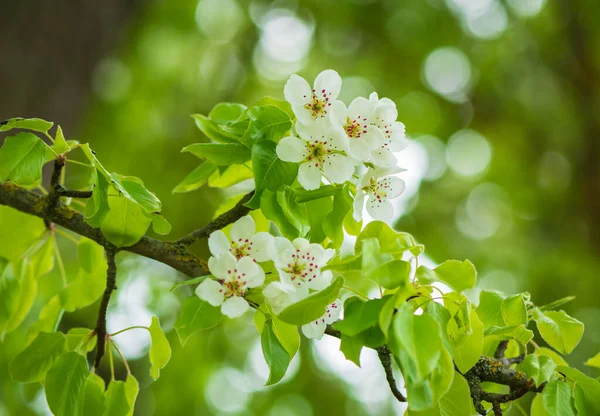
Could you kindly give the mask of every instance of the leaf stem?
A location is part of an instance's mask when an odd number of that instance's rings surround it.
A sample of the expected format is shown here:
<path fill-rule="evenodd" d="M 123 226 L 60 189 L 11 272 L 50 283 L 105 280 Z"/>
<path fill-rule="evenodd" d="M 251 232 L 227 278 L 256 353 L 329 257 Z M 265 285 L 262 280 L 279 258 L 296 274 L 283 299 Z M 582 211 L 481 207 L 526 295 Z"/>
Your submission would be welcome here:
<path fill-rule="evenodd" d="M 79 245 L 80 241 L 75 238 L 75 237 L 64 231 L 60 229 L 56 228 L 54 228 L 54 231 L 57 233 L 73 242 L 74 244 Z"/>
<path fill-rule="evenodd" d="M 366 300 L 370 300 L 367 296 L 356 290 L 344 285 L 342 288 L 354 293 L 360 297 L 361 297 Z"/>
<path fill-rule="evenodd" d="M 109 337 L 107 340 L 107 341 L 109 344 L 108 353 L 110 366 L 111 374 L 111 381 L 114 380 L 115 380 L 115 374 L 113 358 L 112 350 L 111 345 L 112 343 Z"/>
<path fill-rule="evenodd" d="M 123 354 L 121 352 L 116 343 L 112 340 L 110 336 L 109 337 L 109 341 L 115 349 L 121 358 L 126 368 L 128 376 L 129 375 L 131 375 L 131 371 L 127 361 Z"/>
<path fill-rule="evenodd" d="M 60 273 L 62 281 L 63 289 L 66 288 L 67 284 L 67 280 L 66 273 L 63 261 L 58 244 L 56 238 L 53 237 L 53 244 Z"/>
<path fill-rule="evenodd" d="M 114 333 L 109 334 L 109 337 L 113 337 L 124 332 L 134 329 L 144 329 L 149 331 L 149 328 L 144 326 L 132 326 L 125 328 Z"/>

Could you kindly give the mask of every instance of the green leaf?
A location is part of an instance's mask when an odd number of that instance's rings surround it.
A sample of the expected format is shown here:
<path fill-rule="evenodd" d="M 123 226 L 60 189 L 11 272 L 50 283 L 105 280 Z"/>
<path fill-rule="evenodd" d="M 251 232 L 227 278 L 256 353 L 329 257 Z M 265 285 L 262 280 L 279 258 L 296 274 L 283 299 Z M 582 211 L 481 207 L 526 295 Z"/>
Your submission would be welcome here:
<path fill-rule="evenodd" d="M 497 326 L 486 328 L 484 332 L 485 337 L 490 337 L 494 339 L 503 340 L 508 338 L 512 338 L 519 342 L 521 345 L 525 346 L 533 337 L 534 333 L 523 325 L 517 325 L 515 326 L 497 327 Z"/>
<path fill-rule="evenodd" d="M 504 319 L 502 313 L 502 305 L 503 297 L 496 293 L 483 290 L 480 294 L 479 303 L 476 311 L 485 328 L 496 326 L 501 327 L 505 325 Z"/>
<path fill-rule="evenodd" d="M 285 162 L 278 158 L 276 151 L 277 144 L 269 140 L 263 140 L 255 143 L 252 147 L 252 165 L 255 181 L 255 193 L 252 199 L 246 203 L 246 206 L 253 209 L 259 208 L 262 192 L 267 189 L 272 191 L 276 191 L 282 186 L 292 184 L 296 178 L 298 170 L 298 164 L 294 163 Z"/>
<path fill-rule="evenodd" d="M 288 353 L 291 359 L 294 357 L 298 350 L 300 345 L 300 337 L 297 326 L 286 323 L 273 316 L 269 315 L 269 320 L 271 318 L 273 331 L 281 344 Z M 259 310 L 257 310 L 254 315 L 254 324 L 261 335 L 263 331 L 268 317 L 264 313 Z"/>
<path fill-rule="evenodd" d="M 141 179 L 131 176 L 125 176 L 113 173 L 109 176 L 113 185 L 122 195 L 141 206 L 147 214 L 158 213 L 162 210 L 162 205 L 159 199 L 145 187 Z"/>
<path fill-rule="evenodd" d="M 204 159 L 211 163 L 218 165 L 227 166 L 233 164 L 241 164 L 251 159 L 251 153 L 247 146 L 236 143 L 214 144 L 216 143 L 195 143 L 182 149 L 182 152 L 189 152 L 201 159 Z"/>
<path fill-rule="evenodd" d="M 333 202 L 331 198 L 321 198 L 321 199 L 309 201 L 300 205 L 304 207 L 308 218 L 309 227 L 308 228 L 307 237 L 311 243 L 323 243 L 327 236 L 324 231 L 327 226 L 327 216 L 333 211 Z"/>
<path fill-rule="evenodd" d="M 477 277 L 477 272 L 473 264 L 468 260 L 461 261 L 455 260 L 449 260 L 432 270 L 424 266 L 420 266 L 417 271 L 417 276 L 420 283 L 430 283 L 436 281 L 441 282 L 449 286 L 453 289 L 458 292 L 474 287 Z"/>
<path fill-rule="evenodd" d="M 592 414 L 588 409 L 588 406 L 586 400 L 585 394 L 582 388 L 577 384 L 573 384 L 573 396 L 575 408 L 578 416 L 587 416 Z"/>
<path fill-rule="evenodd" d="M 407 379 L 407 383 L 421 383 L 432 373 L 440 358 L 441 351 L 445 350 L 442 343 L 441 330 L 437 321 L 429 315 L 414 315 L 412 304 L 404 303 L 393 318 L 393 335 L 391 348 L 394 355 L 398 357 L 402 363 L 403 373 Z"/>
<path fill-rule="evenodd" d="M 0 151 L 0 182 L 11 181 L 18 185 L 27 186 L 34 186 L 40 184 L 42 173 L 42 168 L 47 160 L 47 156 L 48 146 L 34 134 L 30 133 L 20 133 L 14 136 L 7 137 Z"/>
<path fill-rule="evenodd" d="M 19 382 L 29 383 L 43 380 L 57 357 L 66 351 L 66 338 L 63 333 L 53 332 L 52 333 L 40 332 L 34 341 L 15 357 L 10 364 L 10 373 L 13 380 Z"/>
<path fill-rule="evenodd" d="M 432 408 L 449 390 L 452 386 L 453 380 L 459 376 L 454 370 L 452 359 L 448 351 L 442 348 L 440 352 L 439 360 L 433 371 L 424 381 L 419 383 L 407 380 L 406 385 L 409 404 L 409 411 L 420 411 Z M 407 362 L 405 357 L 404 362 Z"/>
<path fill-rule="evenodd" d="M 16 307 L 19 296 L 20 283 L 13 273 L 13 269 L 10 263 L 7 259 L 0 257 L 0 298 L 3 302 L 0 302 L 0 339 L 2 339 L 4 335 L 4 329 L 11 321 L 11 317 Z"/>
<path fill-rule="evenodd" d="M 212 275 L 205 275 L 190 279 L 188 279 L 184 280 L 173 285 L 171 287 L 169 291 L 171 292 L 177 288 L 179 287 L 198 284 L 200 283 L 207 278 L 211 276 Z"/>
<path fill-rule="evenodd" d="M 324 198 L 330 196 L 339 194 L 342 190 L 340 188 L 334 185 L 324 185 L 317 189 L 308 191 L 302 188 L 298 189 L 293 189 L 296 196 L 296 203 L 303 203 L 314 200 Z"/>
<path fill-rule="evenodd" d="M 29 119 L 17 117 L 18 118 L 13 118 L 0 122 L 0 132 L 8 131 L 12 129 L 25 129 L 45 133 L 47 133 L 53 125 L 53 123 L 39 118 L 29 118 Z"/>
<path fill-rule="evenodd" d="M 78 247 L 79 269 L 75 278 L 66 288 L 62 290 L 59 296 L 64 309 L 70 312 L 90 305 L 98 300 L 103 293 L 106 285 L 106 276 L 107 266 L 103 248 L 92 240 L 82 238 Z"/>
<path fill-rule="evenodd" d="M 282 110 L 288 115 L 290 119 L 295 120 L 295 115 L 293 112 L 291 105 L 287 101 L 279 100 L 269 96 L 265 96 L 256 102 L 251 106 L 251 109 L 255 107 L 268 106 L 274 106 Z"/>
<path fill-rule="evenodd" d="M 533 318 L 536 322 L 540 334 L 545 341 L 559 352 L 563 354 L 569 354 L 577 345 L 581 339 L 584 328 L 584 324 L 568 315 L 563 311 L 549 311 L 543 312 L 536 308 L 533 312 Z"/>
<path fill-rule="evenodd" d="M 248 162 L 243 164 L 234 164 L 226 167 L 220 166 L 211 175 L 208 180 L 209 187 L 216 188 L 228 188 L 241 182 L 253 178 L 253 173 L 249 163 Z"/>
<path fill-rule="evenodd" d="M 247 107 L 241 104 L 235 103 L 217 103 L 210 112 L 208 116 L 211 120 L 218 124 L 230 124 L 234 122 L 239 120 L 246 111 Z"/>
<path fill-rule="evenodd" d="M 58 295 L 54 295 L 43 307 L 40 311 L 38 318 L 29 329 L 27 333 L 26 342 L 28 344 L 36 338 L 40 332 L 53 332 L 56 328 L 58 323 L 62 317 L 64 311 Z"/>
<path fill-rule="evenodd" d="M 563 298 L 562 298 L 552 302 L 546 305 L 540 306 L 538 308 L 542 311 L 549 310 L 557 308 L 565 304 L 570 302 L 576 298 L 575 296 L 568 296 Z"/>
<path fill-rule="evenodd" d="M 286 186 L 276 192 L 276 200 L 288 222 L 294 226 L 299 232 L 299 236 L 304 237 L 310 229 L 309 224 L 307 208 L 306 204 L 296 204 L 294 194 L 288 186 Z"/>
<path fill-rule="evenodd" d="M 483 325 L 476 313 L 472 308 L 470 311 L 470 319 L 472 332 L 457 345 L 454 348 L 454 361 L 459 370 L 463 373 L 467 372 L 470 369 L 477 363 L 483 351 L 483 343 L 484 339 L 483 332 L 484 330 Z"/>
<path fill-rule="evenodd" d="M 49 371 L 47 372 L 45 380 L 46 398 L 51 411 L 56 416 L 70 416 L 77 415 L 80 405 L 81 392 L 90 373 L 86 359 L 81 355 L 75 352 L 68 352 L 58 357 Z"/>
<path fill-rule="evenodd" d="M 65 139 L 63 133 L 62 128 L 58 125 L 55 137 L 54 145 L 52 147 L 55 153 L 58 154 L 63 154 L 68 152 L 72 149 L 71 148 Z"/>
<path fill-rule="evenodd" d="M 600 352 L 593 357 L 587 360 L 584 364 L 587 366 L 598 368 L 600 368 Z"/>
<path fill-rule="evenodd" d="M 531 354 L 526 356 L 522 362 L 518 366 L 519 370 L 524 372 L 535 381 L 535 386 L 540 386 L 543 382 L 550 381 L 551 377 L 552 377 L 557 366 L 551 358 L 543 355 L 539 356 L 534 354 Z"/>
<path fill-rule="evenodd" d="M 378 323 L 380 313 L 387 299 L 373 299 L 365 302 L 356 297 L 351 297 L 345 302 L 344 311 L 344 319 L 333 324 L 333 327 L 348 336 L 354 336 Z"/>
<path fill-rule="evenodd" d="M 161 327 L 157 317 L 152 317 L 152 321 L 149 330 L 151 338 L 151 346 L 149 354 L 151 366 L 150 373 L 153 379 L 158 379 L 160 374 L 160 369 L 164 368 L 169 361 L 171 356 L 171 347 Z"/>
<path fill-rule="evenodd" d="M 542 402 L 542 396 L 543 395 L 539 394 L 534 397 L 534 398 L 531 404 L 530 412 L 530 416 L 547 416 L 547 415 Z"/>
<path fill-rule="evenodd" d="M 5 325 L 4 333 L 9 333 L 19 327 L 31 309 L 38 290 L 37 280 L 32 265 L 26 258 L 15 265 L 15 275 L 19 276 L 17 285 L 18 289 L 16 292 L 11 294 L 12 300 L 10 301 L 11 305 L 11 313 Z M 1 299 L 4 303 L 4 298 Z"/>
<path fill-rule="evenodd" d="M 571 416 L 575 416 L 572 400 L 571 391 L 570 387 L 564 382 L 560 380 L 555 380 L 548 383 L 545 387 L 542 393 L 542 402 L 543 406 L 550 415 Z"/>
<path fill-rule="evenodd" d="M 357 254 L 362 252 L 362 245 L 364 240 L 372 238 L 377 238 L 382 253 L 388 253 L 397 256 L 401 256 L 407 249 L 414 255 L 419 255 L 423 250 L 423 245 L 417 245 L 414 239 L 410 234 L 403 232 L 397 232 L 391 228 L 388 224 L 380 221 L 373 221 L 366 226 L 359 234 L 356 242 L 355 249 Z"/>
<path fill-rule="evenodd" d="M 177 185 L 173 191 L 173 193 L 183 193 L 192 191 L 198 189 L 203 186 L 207 183 L 210 176 L 217 170 L 217 166 L 209 162 L 205 162 L 201 164 L 189 174 Z"/>
<path fill-rule="evenodd" d="M 502 315 L 504 322 L 507 326 L 525 324 L 523 325 L 527 325 L 527 311 L 525 303 L 522 294 L 511 296 L 506 298 L 502 301 L 501 308 Z"/>
<path fill-rule="evenodd" d="M 261 210 L 266 218 L 275 224 L 283 236 L 289 239 L 297 238 L 300 234 L 298 229 L 293 224 L 288 221 L 284 211 L 277 201 L 277 193 L 269 190 L 263 190 L 260 204 Z"/>
<path fill-rule="evenodd" d="M 583 390 L 585 395 L 586 407 L 595 414 L 600 414 L 600 381 L 584 374 L 580 371 L 576 369 L 564 366 L 559 366 L 556 371 L 563 374 L 569 379 L 576 382 Z"/>
<path fill-rule="evenodd" d="M 292 123 L 289 115 L 281 109 L 272 105 L 256 106 L 249 109 L 247 113 L 251 120 L 251 123 L 247 133 L 242 139 L 245 144 L 251 145 L 256 142 L 262 140 L 271 140 L 277 142 L 291 129 Z"/>
<path fill-rule="evenodd" d="M 199 114 L 195 114 L 191 116 L 194 120 L 197 127 L 209 138 L 217 142 L 222 143 L 237 143 L 241 136 L 234 134 L 221 126 L 214 121 L 205 116 Z"/>
<path fill-rule="evenodd" d="M 97 337 L 91 337 L 93 330 L 88 328 L 71 328 L 68 332 L 66 336 L 67 344 L 67 351 L 77 351 L 87 343 L 87 348 L 86 352 L 92 351 L 95 347 L 97 342 Z"/>
<path fill-rule="evenodd" d="M 105 394 L 104 408 L 105 406 L 104 416 L 132 416 L 134 411 L 136 397 L 139 391 L 139 385 L 136 379 L 132 375 L 128 375 L 126 382 L 112 380 Z"/>
<path fill-rule="evenodd" d="M 453 379 L 452 383 L 450 388 L 432 408 L 420 411 L 408 410 L 408 416 L 465 416 L 471 414 L 471 403 L 470 390 L 467 382 L 465 378 L 455 373 Z"/>
<path fill-rule="evenodd" d="M 356 337 L 342 334 L 341 339 L 340 350 L 344 355 L 346 359 L 351 361 L 355 363 L 360 368 L 360 354 L 363 347 L 363 343 Z"/>
<path fill-rule="evenodd" d="M 273 321 L 269 319 L 265 323 L 260 340 L 262 346 L 263 354 L 269 367 L 269 378 L 265 384 L 266 387 L 276 383 L 283 378 L 287 369 L 290 364 L 290 356 L 278 339 L 273 330 Z"/>
<path fill-rule="evenodd" d="M 343 225 L 346 215 L 351 212 L 353 200 L 349 193 L 348 189 L 344 188 L 343 190 L 339 190 L 334 196 L 333 201 L 333 208 L 323 222 L 322 226 L 326 236 L 333 242 L 333 248 L 339 249 L 344 241 L 344 236 Z"/>
<path fill-rule="evenodd" d="M 154 232 L 161 235 L 166 235 L 170 233 L 172 228 L 171 224 L 167 221 L 165 217 L 160 214 L 154 213 L 151 216 L 152 224 Z"/>
<path fill-rule="evenodd" d="M 568 366 L 568 364 L 564 359 L 563 357 L 553 350 L 549 348 L 544 347 L 540 347 L 535 350 L 535 354 L 539 356 L 546 356 L 552 359 L 556 365 L 561 366 Z"/>
<path fill-rule="evenodd" d="M 328 287 L 307 297 L 299 302 L 291 305 L 282 311 L 279 315 L 279 319 L 290 324 L 297 325 L 303 325 L 319 318 L 326 312 L 327 307 L 336 300 L 341 289 L 344 281 L 342 277 L 337 277 Z"/>
<path fill-rule="evenodd" d="M 211 328 L 219 324 L 223 318 L 219 307 L 213 306 L 195 296 L 191 296 L 185 299 L 180 315 L 174 325 L 174 327 L 178 334 L 181 344 L 184 345 L 192 334 L 197 331 Z"/>
<path fill-rule="evenodd" d="M 108 201 L 108 195 L 109 183 L 103 174 L 96 169 L 93 169 L 92 174 L 92 184 L 93 188 L 92 193 L 92 197 L 87 200 L 86 206 L 84 212 L 84 217 L 87 223 L 95 228 L 99 228 L 110 209 Z"/>
<path fill-rule="evenodd" d="M 101 225 L 101 230 L 105 237 L 113 244 L 118 247 L 124 247 L 133 245 L 143 237 L 151 221 L 145 213 L 143 208 L 138 204 L 127 198 L 121 196 L 117 197 L 109 196 L 109 202 L 110 210 Z"/>
<path fill-rule="evenodd" d="M 105 384 L 103 379 L 99 376 L 97 374 L 91 373 L 85 382 L 80 401 L 79 416 L 103 416 L 105 409 Z"/>

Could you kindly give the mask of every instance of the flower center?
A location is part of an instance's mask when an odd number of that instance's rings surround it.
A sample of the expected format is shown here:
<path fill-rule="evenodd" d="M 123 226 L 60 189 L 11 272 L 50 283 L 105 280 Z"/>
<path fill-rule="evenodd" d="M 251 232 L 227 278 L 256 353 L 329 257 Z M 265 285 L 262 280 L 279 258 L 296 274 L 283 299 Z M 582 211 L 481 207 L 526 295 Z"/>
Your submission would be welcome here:
<path fill-rule="evenodd" d="M 303 106 L 310 111 L 314 120 L 319 117 L 323 117 L 328 114 L 327 108 L 331 106 L 329 99 L 330 93 L 324 89 L 318 94 L 314 89 L 312 92 L 311 101 Z"/>
<path fill-rule="evenodd" d="M 245 295 L 246 289 L 246 285 L 247 283 L 245 279 L 246 273 L 239 273 L 236 268 L 232 270 L 228 270 L 229 277 L 227 280 L 221 281 L 225 298 L 229 298 L 235 296 L 241 297 Z"/>
<path fill-rule="evenodd" d="M 313 162 L 316 167 L 322 167 L 325 160 L 325 156 L 332 152 L 327 146 L 327 141 L 322 142 L 318 140 L 314 140 L 314 142 L 306 144 L 308 152 L 307 160 Z"/>
<path fill-rule="evenodd" d="M 377 181 L 373 178 L 370 178 L 370 184 L 363 188 L 366 192 L 370 193 L 377 198 L 378 201 L 381 201 L 382 199 L 387 197 L 387 192 L 389 188 L 387 181 Z"/>
<path fill-rule="evenodd" d="M 303 283 L 311 282 L 317 276 L 318 266 L 314 261 L 314 256 L 311 256 L 309 252 L 302 252 L 297 248 L 296 253 L 292 254 L 291 259 L 284 271 L 291 275 L 291 281 L 299 286 Z"/>
<path fill-rule="evenodd" d="M 367 126 L 366 124 L 361 124 L 361 119 L 359 115 L 356 119 L 352 120 L 347 116 L 346 123 L 344 129 L 346 133 L 349 138 L 355 138 L 357 139 L 361 137 L 361 134 L 364 134 L 368 131 L 366 130 Z M 362 121 L 364 122 L 367 118 L 363 118 Z"/>
<path fill-rule="evenodd" d="M 238 260 L 246 256 L 250 256 L 250 253 L 253 243 L 246 239 L 239 238 L 238 241 L 232 241 L 231 246 L 229 250 L 231 254 L 237 258 Z"/>

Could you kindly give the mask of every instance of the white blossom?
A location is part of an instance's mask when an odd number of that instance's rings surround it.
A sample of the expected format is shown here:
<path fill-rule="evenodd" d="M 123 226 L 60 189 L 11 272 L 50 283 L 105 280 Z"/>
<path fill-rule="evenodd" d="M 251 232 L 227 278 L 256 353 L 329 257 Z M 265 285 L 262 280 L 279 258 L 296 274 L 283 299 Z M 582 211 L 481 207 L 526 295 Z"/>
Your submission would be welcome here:
<path fill-rule="evenodd" d="M 298 121 L 302 124 L 310 124 L 316 120 L 321 119 L 329 119 L 329 114 L 331 107 L 333 101 L 337 99 L 341 88 L 342 81 L 338 73 L 333 70 L 325 70 L 319 74 L 316 78 L 312 89 L 305 79 L 295 74 L 290 77 L 284 88 L 284 95 L 286 100 L 290 103 Z"/>
<path fill-rule="evenodd" d="M 328 306 L 326 311 L 324 315 L 318 319 L 302 326 L 302 331 L 304 335 L 308 338 L 321 339 L 323 336 L 327 325 L 332 323 L 338 320 L 340 314 L 341 308 L 341 300 L 336 300 L 335 302 Z"/>
<path fill-rule="evenodd" d="M 301 300 L 302 300 L 302 295 L 306 295 L 307 293 L 301 291 L 297 291 L 295 287 L 288 283 L 284 283 L 279 281 L 275 281 L 266 286 L 263 290 L 263 294 L 266 302 L 270 307 L 273 312 L 277 315 L 289 306 Z"/>
<path fill-rule="evenodd" d="M 367 162 L 370 158 L 371 151 L 379 148 L 384 145 L 384 133 L 374 124 L 378 121 L 375 117 L 375 112 L 376 106 L 370 101 L 363 97 L 358 97 L 352 101 L 348 108 L 339 100 L 334 102 L 331 111 L 331 120 L 333 124 L 341 127 L 348 140 L 348 154 L 355 159 Z"/>
<path fill-rule="evenodd" d="M 346 155 L 347 147 L 347 140 L 342 130 L 338 127 L 333 126 L 325 127 L 327 123 L 322 121 L 306 126 L 297 124 L 296 129 L 300 137 L 290 136 L 283 138 L 278 144 L 276 149 L 278 157 L 282 160 L 290 162 L 299 163 L 298 182 L 307 190 L 313 190 L 319 188 L 323 174 L 330 181 L 336 183 L 344 183 L 352 177 L 355 169 L 355 161 Z"/>
<path fill-rule="evenodd" d="M 211 272 L 216 279 L 207 278 L 197 287 L 196 292 L 197 296 L 214 306 L 221 306 L 221 312 L 231 318 L 235 318 L 242 315 L 250 306 L 244 297 L 247 293 L 248 289 L 261 286 L 264 282 L 264 273 L 261 267 L 257 265 L 252 258 L 246 256 L 238 260 L 231 253 L 225 253 L 220 255 L 209 258 L 208 266 Z"/>
<path fill-rule="evenodd" d="M 229 253 L 239 260 L 243 257 L 248 256 L 259 262 L 268 261 L 273 250 L 273 243 L 274 237 L 268 233 L 264 232 L 255 233 L 255 223 L 251 216 L 247 215 L 236 221 L 232 226 L 230 231 L 231 241 L 227 237 L 223 231 L 219 230 L 212 233 L 208 240 L 209 249 L 212 255 L 216 256 Z"/>
<path fill-rule="evenodd" d="M 374 104 L 375 108 L 373 116 L 373 125 L 379 128 L 385 137 L 382 145 L 371 153 L 371 160 L 376 166 L 385 167 L 394 166 L 397 162 L 393 152 L 398 152 L 406 148 L 409 143 L 405 135 L 405 125 L 397 120 L 398 114 L 395 103 L 391 100 L 387 98 L 383 98 L 379 99 L 377 93 L 373 92 L 369 97 L 369 101 Z"/>
<path fill-rule="evenodd" d="M 370 169 L 360 179 L 357 186 L 357 190 L 354 202 L 354 209 L 353 216 L 358 222 L 362 217 L 362 213 L 366 199 L 367 211 L 370 216 L 377 220 L 388 222 L 392 220 L 393 216 L 393 207 L 390 200 L 395 198 L 402 194 L 405 188 L 405 184 L 403 180 L 394 176 L 387 176 L 404 170 L 400 168 L 390 169 Z"/>

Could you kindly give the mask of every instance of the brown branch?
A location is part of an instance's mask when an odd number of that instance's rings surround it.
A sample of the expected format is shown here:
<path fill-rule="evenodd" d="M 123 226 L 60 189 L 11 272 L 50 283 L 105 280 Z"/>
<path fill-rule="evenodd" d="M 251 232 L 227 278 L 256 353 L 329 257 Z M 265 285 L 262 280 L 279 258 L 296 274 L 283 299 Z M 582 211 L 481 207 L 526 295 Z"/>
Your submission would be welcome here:
<path fill-rule="evenodd" d="M 54 223 L 96 242 L 104 247 L 110 244 L 99 229 L 92 227 L 86 223 L 82 214 L 69 207 L 58 206 L 51 212 L 46 212 L 48 197 L 42 197 L 13 184 L 5 183 L 0 185 L 0 205 L 5 205 L 26 213 Z M 168 265 L 190 277 L 195 277 L 209 274 L 206 262 L 182 247 L 171 242 L 165 242 L 144 236 L 136 244 L 120 249 L 150 258 Z"/>
<path fill-rule="evenodd" d="M 176 241 L 175 243 L 184 246 L 189 246 L 198 240 L 209 236 L 213 232 L 219 230 L 236 221 L 247 214 L 252 210 L 244 205 L 246 203 L 253 197 L 255 191 L 252 191 L 245 195 L 235 206 L 235 207 L 219 216 L 215 219 L 205 226 L 192 232 L 188 235 Z"/>
<path fill-rule="evenodd" d="M 106 324 L 106 316 L 109 302 L 113 291 L 117 289 L 116 284 L 116 278 L 117 270 L 115 258 L 117 252 L 115 247 L 108 246 L 104 248 L 108 267 L 107 272 L 106 286 L 101 301 L 96 326 L 94 331 L 97 337 L 97 349 L 94 367 L 98 368 L 104 355 L 107 335 Z"/>

